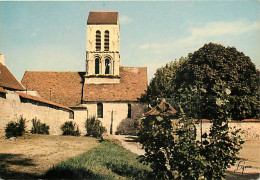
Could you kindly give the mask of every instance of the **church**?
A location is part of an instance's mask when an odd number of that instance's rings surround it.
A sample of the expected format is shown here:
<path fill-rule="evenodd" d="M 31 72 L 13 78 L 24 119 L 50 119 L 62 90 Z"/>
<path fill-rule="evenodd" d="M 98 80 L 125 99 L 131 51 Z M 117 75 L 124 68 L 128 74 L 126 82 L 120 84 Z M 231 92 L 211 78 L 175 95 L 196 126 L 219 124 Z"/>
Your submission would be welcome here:
<path fill-rule="evenodd" d="M 86 68 L 86 72 L 72 72 L 26 71 L 22 79 L 22 84 L 28 92 L 37 92 L 43 98 L 48 100 L 68 107 L 74 111 L 72 119 L 78 124 L 82 132 L 87 118 L 94 116 L 100 120 L 110 134 L 115 134 L 121 122 L 141 117 L 143 113 L 147 111 L 147 104 L 142 103 L 138 100 L 147 88 L 147 67 L 129 67 L 121 66 L 120 51 L 120 29 L 118 12 L 110 11 L 94 11 L 89 13 L 87 24 L 86 59 L 85 64 Z"/>

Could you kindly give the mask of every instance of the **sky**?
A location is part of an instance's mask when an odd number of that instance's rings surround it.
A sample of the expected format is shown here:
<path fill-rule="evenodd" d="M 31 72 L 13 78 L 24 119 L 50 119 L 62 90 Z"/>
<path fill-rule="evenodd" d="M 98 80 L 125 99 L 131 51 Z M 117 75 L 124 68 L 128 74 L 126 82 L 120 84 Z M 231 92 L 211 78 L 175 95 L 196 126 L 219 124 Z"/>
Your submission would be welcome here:
<path fill-rule="evenodd" d="M 206 43 L 212 42 L 228 46 L 233 46 L 244 53 L 249 56 L 258 69 L 260 69 L 260 1 L 249 1 L 169 1 L 165 2 L 157 1 L 141 1 L 143 2 L 131 1 L 124 2 L 114 1 L 97 2 L 95 1 L 61 2 L 57 1 L 49 2 L 24 2 L 20 1 L 10 2 L 6 2 L 0 1 L 0 53 L 5 55 L 6 65 L 20 82 L 25 71 L 85 71 L 86 47 L 86 29 L 88 14 L 91 11 L 118 11 L 120 22 L 120 49 L 121 65 L 124 66 L 148 67 L 148 79 L 152 78 L 157 68 L 163 66 L 170 61 L 184 57 L 200 48 Z"/>

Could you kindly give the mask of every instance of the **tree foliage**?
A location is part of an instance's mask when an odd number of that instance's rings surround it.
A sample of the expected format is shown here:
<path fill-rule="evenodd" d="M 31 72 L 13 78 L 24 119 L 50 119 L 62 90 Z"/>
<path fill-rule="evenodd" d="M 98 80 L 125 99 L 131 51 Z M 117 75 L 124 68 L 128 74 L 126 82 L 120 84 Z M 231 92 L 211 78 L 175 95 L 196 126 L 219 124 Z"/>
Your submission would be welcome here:
<path fill-rule="evenodd" d="M 150 116 L 143 118 L 140 125 L 139 138 L 141 143 L 145 149 L 145 154 L 140 157 L 141 161 L 150 164 L 156 178 L 171 179 L 221 179 L 225 178 L 225 173 L 228 168 L 235 163 L 238 158 L 237 155 L 242 146 L 243 142 L 240 135 L 240 130 L 229 128 L 228 124 L 230 117 L 230 111 L 231 107 L 229 102 L 230 96 L 230 91 L 224 82 L 220 81 L 211 89 L 216 93 L 211 99 L 216 103 L 214 105 L 216 117 L 212 120 L 212 125 L 209 132 L 205 132 L 199 139 L 196 133 L 197 131 L 193 117 L 197 115 L 197 111 L 199 111 L 199 105 L 192 108 L 183 108 L 190 104 L 191 100 L 198 103 L 202 100 L 203 93 L 207 93 L 205 89 L 191 86 L 185 89 L 180 89 L 181 93 L 186 92 L 179 100 L 179 106 L 182 116 L 179 120 L 173 120 L 171 116 Z"/>
<path fill-rule="evenodd" d="M 221 81 L 228 87 L 231 92 L 230 96 L 231 116 L 233 119 L 258 118 L 259 112 L 259 71 L 257 71 L 255 66 L 251 61 L 251 59 L 242 52 L 237 51 L 235 47 L 225 47 L 221 45 L 213 43 L 203 45 L 203 47 L 193 53 L 190 53 L 187 58 L 182 58 L 178 61 L 168 63 L 167 65 L 156 70 L 155 76 L 151 81 L 146 92 L 142 97 L 141 100 L 149 103 L 153 106 L 157 103 L 156 98 L 174 98 L 175 104 L 175 108 L 182 97 L 186 94 L 185 89 L 191 87 L 195 87 L 199 89 L 204 89 L 206 92 L 197 106 L 199 106 L 201 111 L 198 115 L 204 118 L 212 119 L 216 116 L 214 107 L 215 103 L 213 97 L 216 95 L 212 88 Z M 191 107 L 187 106 L 183 109 Z"/>
<path fill-rule="evenodd" d="M 154 106 L 159 103 L 158 99 L 161 98 L 171 98 L 174 94 L 173 90 L 174 78 L 172 78 L 176 76 L 176 72 L 178 68 L 181 64 L 187 60 L 187 58 L 182 57 L 178 60 L 172 61 L 168 63 L 164 66 L 156 70 L 155 77 L 151 79 L 151 80 L 147 89 L 146 93 L 142 95 L 141 100 L 142 101 L 147 102 L 153 106 Z"/>
<path fill-rule="evenodd" d="M 231 92 L 230 97 L 230 101 L 233 106 L 231 109 L 231 117 L 234 119 L 252 118 L 258 116 L 259 104 L 258 98 L 259 82 L 259 77 L 257 73 L 256 68 L 249 57 L 244 55 L 244 53 L 237 51 L 235 47 L 225 47 L 218 44 L 211 43 L 203 45 L 203 47 L 193 53 L 189 54 L 188 58 L 189 60 L 184 62 L 178 69 L 174 78 L 174 87 L 175 91 L 181 88 L 185 88 L 192 86 L 203 87 L 207 92 L 203 99 L 204 104 L 198 106 L 201 106 L 203 116 L 210 119 L 215 117 L 214 101 L 211 97 L 216 95 L 213 89 L 217 82 L 222 81 L 227 85 Z M 176 98 L 179 94 L 175 94 Z"/>

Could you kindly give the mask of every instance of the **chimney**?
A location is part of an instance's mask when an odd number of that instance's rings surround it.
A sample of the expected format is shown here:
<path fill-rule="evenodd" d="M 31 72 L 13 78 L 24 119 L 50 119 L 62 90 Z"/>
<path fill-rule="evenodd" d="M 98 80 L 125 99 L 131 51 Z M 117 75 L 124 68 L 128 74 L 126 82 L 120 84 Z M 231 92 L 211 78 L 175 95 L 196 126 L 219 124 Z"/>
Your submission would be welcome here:
<path fill-rule="evenodd" d="M 0 54 L 0 63 L 4 65 L 5 65 L 5 58 L 3 54 Z"/>

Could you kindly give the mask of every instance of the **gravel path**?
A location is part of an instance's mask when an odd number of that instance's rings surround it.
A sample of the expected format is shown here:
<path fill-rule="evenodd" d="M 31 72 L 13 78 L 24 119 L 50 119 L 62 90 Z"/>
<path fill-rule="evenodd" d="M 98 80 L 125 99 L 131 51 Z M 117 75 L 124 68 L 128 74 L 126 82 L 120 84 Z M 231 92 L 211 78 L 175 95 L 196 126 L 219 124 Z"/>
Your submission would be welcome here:
<path fill-rule="evenodd" d="M 137 137 L 136 136 L 126 135 L 113 135 L 113 138 L 118 140 L 122 143 L 123 147 L 124 147 L 134 153 L 140 155 L 142 155 L 146 152 L 144 151 L 146 150 L 142 149 L 142 145 L 136 141 L 137 139 Z"/>

